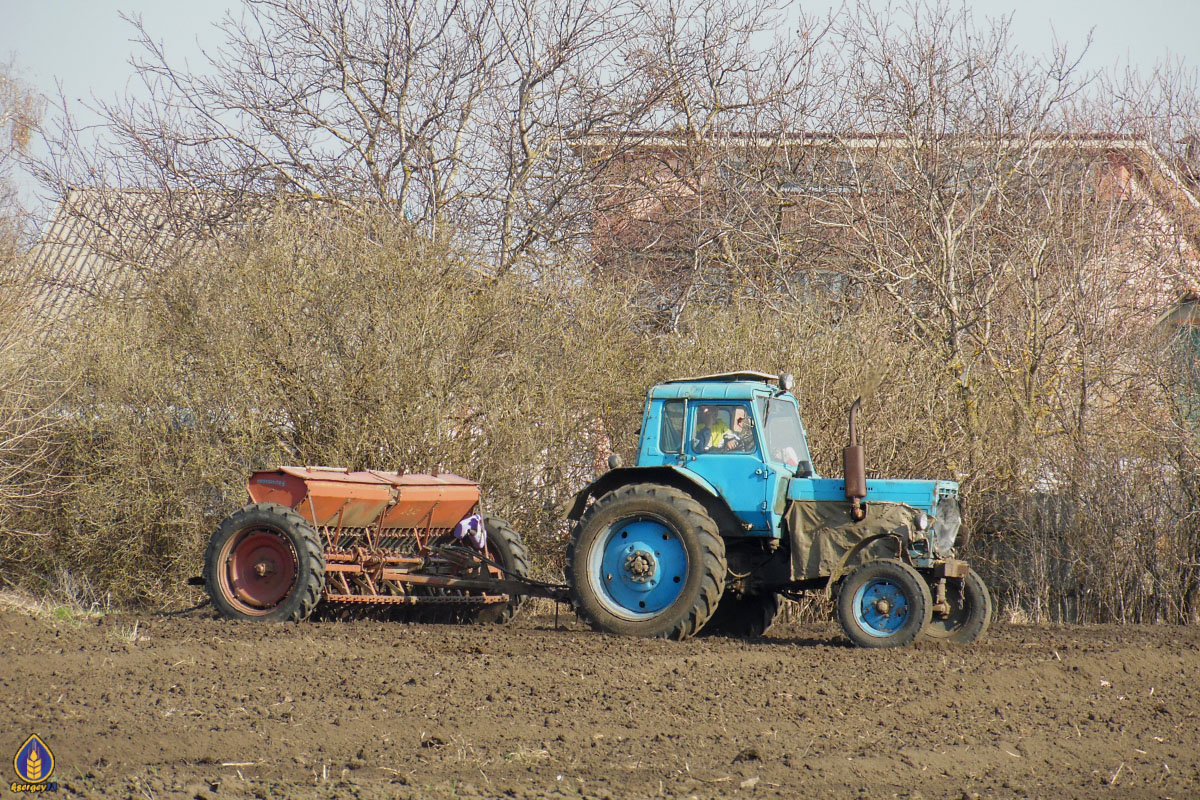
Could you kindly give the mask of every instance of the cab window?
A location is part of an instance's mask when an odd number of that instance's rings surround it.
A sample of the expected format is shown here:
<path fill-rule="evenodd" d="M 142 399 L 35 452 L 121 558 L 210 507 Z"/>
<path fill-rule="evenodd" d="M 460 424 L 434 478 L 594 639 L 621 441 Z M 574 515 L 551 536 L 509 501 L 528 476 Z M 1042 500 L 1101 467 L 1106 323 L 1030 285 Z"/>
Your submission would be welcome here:
<path fill-rule="evenodd" d="M 766 450 L 768 458 L 772 462 L 800 468 L 798 474 L 804 477 L 812 474 L 811 459 L 796 405 L 781 399 L 769 398 L 759 398 L 760 415 L 764 421 Z"/>
<path fill-rule="evenodd" d="M 659 448 L 663 453 L 680 453 L 682 448 L 684 423 L 684 403 L 681 399 L 664 402 L 662 410 Z"/>
<path fill-rule="evenodd" d="M 695 405 L 692 421 L 691 451 L 695 453 L 716 453 L 720 452 L 747 453 L 754 452 L 757 446 L 753 420 L 748 403 L 700 403 Z"/>

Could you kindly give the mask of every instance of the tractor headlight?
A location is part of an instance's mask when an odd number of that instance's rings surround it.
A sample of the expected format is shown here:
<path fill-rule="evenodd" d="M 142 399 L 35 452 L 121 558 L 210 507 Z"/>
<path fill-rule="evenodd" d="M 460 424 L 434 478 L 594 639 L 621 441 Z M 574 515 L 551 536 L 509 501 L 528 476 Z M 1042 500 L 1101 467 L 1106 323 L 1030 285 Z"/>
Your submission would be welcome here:
<path fill-rule="evenodd" d="M 935 552 L 939 555 L 944 556 L 948 555 L 956 542 L 961 524 L 961 515 L 957 498 L 952 496 L 947 496 L 938 501 L 936 508 L 936 519 L 933 525 L 933 543 Z"/>
<path fill-rule="evenodd" d="M 919 531 L 924 531 L 928 529 L 930 520 L 928 515 L 923 511 L 918 514 L 915 520 L 915 525 Z"/>

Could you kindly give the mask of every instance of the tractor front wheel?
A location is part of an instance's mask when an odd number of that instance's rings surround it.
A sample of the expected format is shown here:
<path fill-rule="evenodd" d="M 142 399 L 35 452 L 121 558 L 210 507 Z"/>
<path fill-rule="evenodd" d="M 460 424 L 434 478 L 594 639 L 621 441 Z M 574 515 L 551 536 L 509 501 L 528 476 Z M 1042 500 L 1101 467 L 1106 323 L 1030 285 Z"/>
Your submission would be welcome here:
<path fill-rule="evenodd" d="M 698 502 L 679 489 L 655 484 L 634 484 L 606 493 L 588 508 L 574 528 L 566 556 L 566 572 L 573 605 L 580 616 L 598 630 L 625 635 L 685 639 L 695 634 L 711 618 L 721 597 L 726 573 L 725 548 L 715 523 Z"/>
<path fill-rule="evenodd" d="M 989 626 L 993 612 L 993 603 L 986 585 L 974 570 L 969 570 L 967 577 L 960 580 L 947 580 L 946 597 L 950 610 L 946 616 L 934 615 L 924 634 L 930 638 L 944 640 L 957 644 L 969 644 L 981 638 Z"/>
<path fill-rule="evenodd" d="M 204 557 L 204 573 L 205 585 L 214 607 L 221 616 L 232 619 L 251 619 L 267 621 L 299 621 L 308 617 L 320 599 L 325 577 L 325 561 L 318 534 L 309 524 L 291 509 L 273 503 L 258 503 L 244 507 L 223 520 L 211 538 Z"/>
<path fill-rule="evenodd" d="M 839 590 L 836 609 L 838 620 L 843 630 L 853 643 L 861 647 L 876 648 L 905 646 L 914 641 L 930 622 L 932 609 L 931 593 L 923 578 L 913 567 L 894 559 L 880 559 L 865 563 L 854 570 L 844 579 Z"/>

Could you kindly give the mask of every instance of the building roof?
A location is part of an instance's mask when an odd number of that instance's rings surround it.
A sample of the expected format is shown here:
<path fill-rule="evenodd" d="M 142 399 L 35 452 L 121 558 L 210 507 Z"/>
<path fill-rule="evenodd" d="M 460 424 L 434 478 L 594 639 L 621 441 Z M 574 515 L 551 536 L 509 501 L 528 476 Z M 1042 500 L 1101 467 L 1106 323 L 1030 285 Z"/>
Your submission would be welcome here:
<path fill-rule="evenodd" d="M 1041 133 L 994 136 L 950 135 L 937 139 L 952 148 L 963 149 L 1030 151 L 1046 153 L 1056 151 L 1088 159 L 1101 159 L 1110 166 L 1123 171 L 1122 186 L 1145 203 L 1155 220 L 1150 225 L 1177 241 L 1184 273 L 1177 276 L 1180 292 L 1200 292 L 1200 165 L 1169 161 L 1147 139 L 1101 132 L 1069 134 Z M 726 151 L 763 150 L 769 157 L 787 152 L 787 161 L 794 165 L 804 160 L 795 154 L 795 149 L 834 149 L 864 154 L 901 151 L 924 145 L 923 141 L 899 133 L 874 133 L 786 132 L 775 135 L 727 132 L 706 137 L 698 144 Z M 656 155 L 670 162 L 671 156 L 699 143 L 684 130 L 663 132 L 645 131 L 597 132 L 577 139 L 575 146 L 585 157 L 590 150 L 612 159 L 634 161 L 644 155 Z M 800 194 L 805 190 L 785 185 L 781 188 L 784 195 Z M 665 191 L 679 191 L 677 182 L 666 185 Z M 638 172 L 635 179 L 645 181 L 645 173 Z M 1200 150 L 1200 146 L 1192 146 L 1189 152 Z"/>
<path fill-rule="evenodd" d="M 222 219 L 227 219 L 214 203 L 195 193 L 167 193 L 147 190 L 75 188 L 64 197 L 36 245 L 10 274 L 3 277 L 6 283 L 15 284 L 26 296 L 26 311 L 43 326 L 52 327 L 71 313 L 80 303 L 123 292 L 132 287 L 141 274 L 194 252 L 212 239 Z"/>
<path fill-rule="evenodd" d="M 1185 328 L 1191 328 L 1200 329 L 1200 296 L 1192 292 L 1187 292 L 1182 295 L 1178 301 L 1159 317 L 1156 324 L 1156 328 L 1166 333 L 1170 334 Z"/>
<path fill-rule="evenodd" d="M 265 220 L 283 204 L 327 223 L 337 223 L 347 216 L 362 217 L 364 207 L 314 196 L 242 194 L 182 190 L 73 187 L 60 202 L 39 241 L 21 261 L 0 278 L 0 285 L 9 285 L 25 296 L 25 313 L 43 330 L 53 330 L 87 303 L 103 298 L 119 297 L 142 286 L 145 278 L 168 266 L 187 260 L 197 260 L 235 238 L 247 225 Z"/>

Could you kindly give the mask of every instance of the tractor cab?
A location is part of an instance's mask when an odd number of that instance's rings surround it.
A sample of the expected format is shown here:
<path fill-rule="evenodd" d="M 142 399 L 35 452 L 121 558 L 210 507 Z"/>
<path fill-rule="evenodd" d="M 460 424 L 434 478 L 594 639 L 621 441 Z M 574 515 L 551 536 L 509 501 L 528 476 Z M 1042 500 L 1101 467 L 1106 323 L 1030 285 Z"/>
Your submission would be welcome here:
<path fill-rule="evenodd" d="M 778 530 L 784 504 L 787 478 L 814 476 L 806 436 L 794 396 L 777 383 L 777 377 L 758 372 L 736 372 L 667 381 L 651 389 L 647 397 L 636 467 L 672 467 L 723 499 L 740 522 L 745 535 L 771 536 Z"/>

